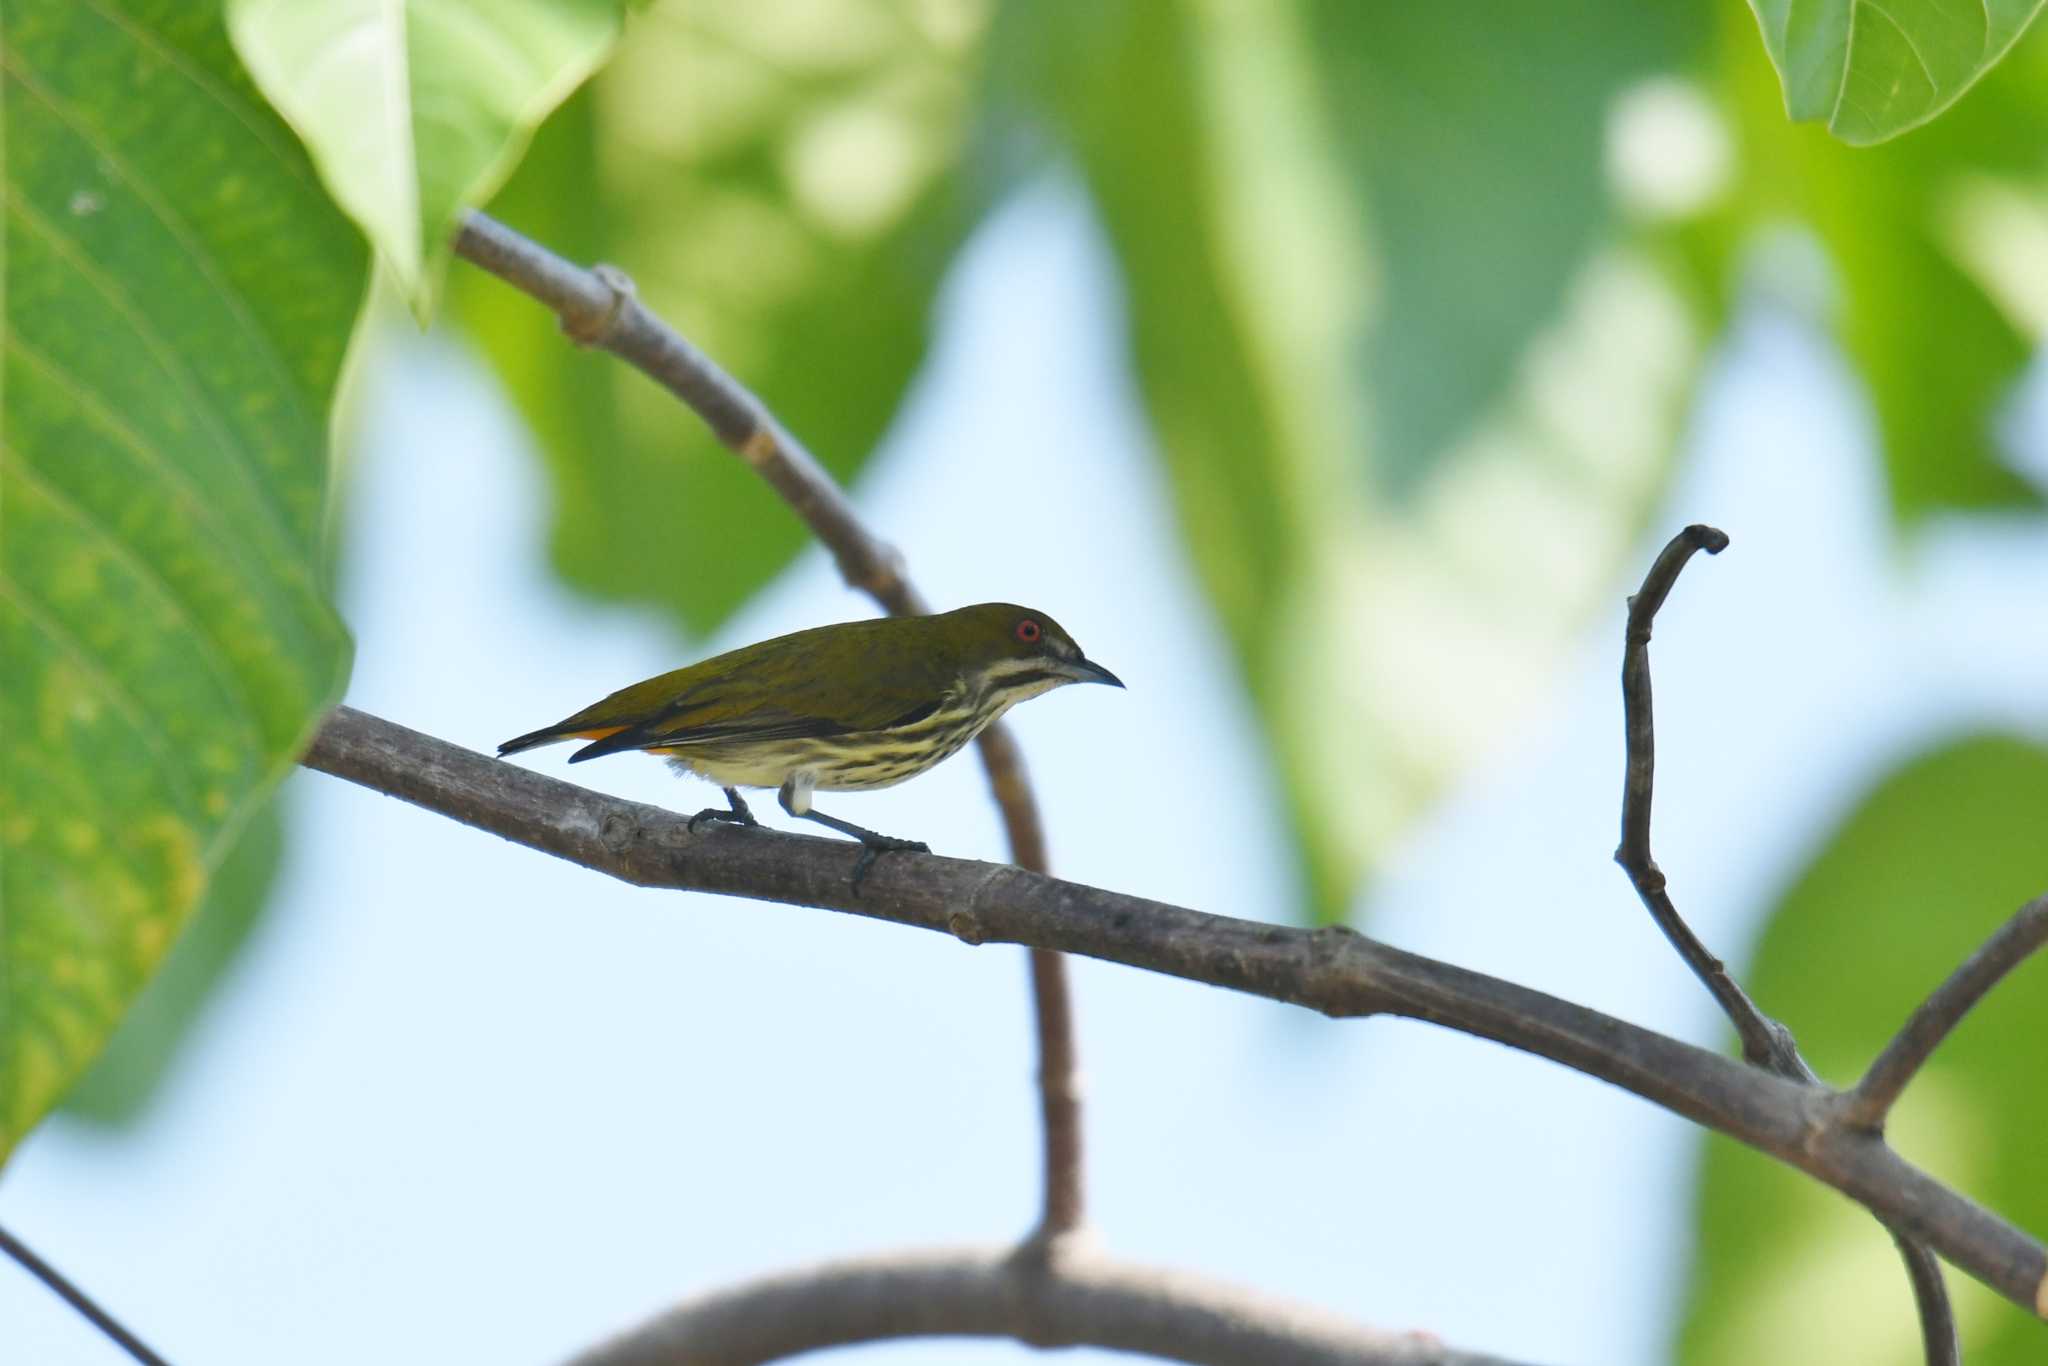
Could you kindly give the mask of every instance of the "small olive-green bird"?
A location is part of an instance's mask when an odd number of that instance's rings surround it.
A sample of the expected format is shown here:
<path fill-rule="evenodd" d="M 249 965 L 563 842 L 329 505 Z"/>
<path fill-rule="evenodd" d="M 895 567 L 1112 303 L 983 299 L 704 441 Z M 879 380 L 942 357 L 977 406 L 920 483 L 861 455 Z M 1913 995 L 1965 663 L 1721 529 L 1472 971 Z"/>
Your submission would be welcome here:
<path fill-rule="evenodd" d="M 690 823 L 718 820 L 757 825 L 738 788 L 778 788 L 782 808 L 858 839 L 865 847 L 854 874 L 856 888 L 878 852 L 927 846 L 885 836 L 812 809 L 812 792 L 866 790 L 891 786 L 923 772 L 955 753 L 1015 704 L 1075 681 L 1124 686 L 1113 673 L 1088 659 L 1065 631 L 1043 612 L 992 602 L 931 616 L 887 618 L 812 628 L 744 647 L 622 689 L 555 724 L 501 743 L 500 756 L 574 738 L 591 741 L 569 757 L 573 763 L 634 749 L 664 756 L 676 767 L 721 785 L 730 807 L 701 811 Z"/>

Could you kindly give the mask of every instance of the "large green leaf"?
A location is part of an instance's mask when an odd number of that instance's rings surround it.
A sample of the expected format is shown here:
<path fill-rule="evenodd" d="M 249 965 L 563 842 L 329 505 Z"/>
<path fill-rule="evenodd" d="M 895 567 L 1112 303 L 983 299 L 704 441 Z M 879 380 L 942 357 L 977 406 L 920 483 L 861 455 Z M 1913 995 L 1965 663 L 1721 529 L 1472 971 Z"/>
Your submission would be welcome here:
<path fill-rule="evenodd" d="M 929 307 L 950 257 L 989 198 L 983 173 L 965 163 L 968 82 L 982 33 L 976 5 L 863 0 L 825 9 L 786 0 L 719 0 L 651 10 L 591 89 L 551 120 L 491 210 L 514 227 L 579 261 L 613 261 L 633 275 L 642 297 L 756 392 L 841 480 L 853 477 L 874 447 L 925 350 Z M 464 270 L 450 294 L 459 318 L 493 361 L 539 436 L 555 488 L 554 557 L 568 580 L 596 595 L 666 607 L 691 630 L 710 630 L 805 544 L 804 529 L 750 470 L 719 446 L 677 401 L 610 357 L 575 354 L 545 310 L 495 279 Z"/>
<path fill-rule="evenodd" d="M 1473 377 L 1446 327 L 1426 339 L 1443 363 L 1401 373 L 1401 384 L 1442 384 L 1484 406 L 1414 428 L 1457 439 L 1408 476 L 1398 501 L 1364 473 L 1375 461 L 1366 415 L 1381 391 L 1370 357 L 1398 349 L 1423 295 L 1389 313 L 1389 277 L 1429 271 L 1429 220 L 1441 215 L 1443 237 L 1482 254 L 1472 269 L 1502 272 L 1512 237 L 1455 220 L 1499 205 L 1424 189 L 1436 151 L 1420 113 L 1365 154 L 1336 127 L 1361 112 L 1342 71 L 1374 54 L 1332 51 L 1341 38 L 1309 28 L 1294 6 L 1187 0 L 1180 4 L 1011 5 L 996 43 L 1003 95 L 1036 109 L 1079 163 L 1122 266 L 1137 375 L 1169 471 L 1188 545 L 1269 731 L 1315 914 L 1342 916 L 1364 872 L 1446 780 L 1513 734 L 1627 545 L 1658 486 L 1700 349 L 1693 303 L 1648 256 L 1605 242 L 1579 260 L 1598 207 L 1558 207 L 1571 228 L 1540 269 L 1554 279 L 1475 327 L 1495 338 Z M 1416 159 L 1383 177 L 1411 196 L 1401 231 L 1383 235 L 1365 164 Z M 1467 55 L 1486 70 L 1519 61 L 1508 27 L 1494 56 Z M 1446 84 L 1444 99 L 1484 100 L 1484 82 Z M 1591 157 L 1593 136 L 1582 117 L 1571 157 Z M 1532 353 L 1509 373 L 1499 357 L 1527 346 Z M 1588 174 L 1558 192 L 1598 194 Z M 1375 76 L 1391 88 L 1405 74 L 1397 64 Z M 1425 396 L 1410 411 L 1448 413 Z M 1459 29 L 1477 45 L 1493 30 Z"/>
<path fill-rule="evenodd" d="M 241 74 L 213 8 L 171 0 L 11 0 L 0 41 L 5 77 L 5 349 L 0 462 L 0 971 L 0 1155 L 11 1149 L 96 1054 L 205 891 L 209 875 L 298 752 L 316 717 L 341 691 L 349 645 L 323 591 L 328 408 L 366 276 L 366 253 L 322 192 L 300 148 Z"/>
<path fill-rule="evenodd" d="M 493 194 L 517 162 L 534 128 L 598 66 L 618 35 L 622 0 L 227 0 L 228 21 L 237 50 L 260 86 L 305 140 L 329 189 L 367 233 L 420 319 L 431 316 L 457 213 Z"/>
<path fill-rule="evenodd" d="M 2048 750 L 2016 739 L 1979 736 L 1918 758 L 1883 782 L 1832 836 L 1774 913 L 1746 977 L 1761 1003 L 1791 1026 L 1818 1072 L 1837 1085 L 1852 1082 L 1923 998 L 2019 905 L 2048 889 L 2042 815 L 2048 808 Z M 1909 1366 L 1922 1360 L 1912 1297 L 1887 1235 L 1862 1211 L 1811 1180 L 1719 1138 L 1710 1138 L 1699 1197 L 1700 1242 L 1682 1339 L 1684 1360 L 1697 1366 L 1744 1366 L 1763 1361 Z M 2040 1045 L 2048 1035 L 2048 960 L 2038 958 L 2017 971 L 1973 1012 L 1906 1091 L 1888 1129 L 1901 1153 L 2027 1229 L 2048 1226 L 2048 1182 L 2042 1179 L 2042 1136 L 2048 1124 Z M 1975 1366 L 2040 1362 L 2048 1351 L 2048 1329 L 1966 1277 L 1950 1274 L 1967 1360 Z"/>
<path fill-rule="evenodd" d="M 1816 129 L 1789 126 L 1779 113 L 1770 68 L 1731 19 L 1728 89 L 1740 122 L 1744 178 L 1732 202 L 1735 214 L 1753 230 L 1799 220 L 1816 231 L 1838 276 L 1837 326 L 1841 342 L 1867 384 L 1880 423 L 1883 454 L 1895 511 L 1907 523 L 1944 509 L 2027 503 L 2035 496 L 2003 460 L 1994 440 L 1993 413 L 2026 362 L 2031 344 L 1958 257 L 1952 224 L 1958 191 L 1991 175 L 2038 175 L 2037 147 L 2048 132 L 2048 42 L 2038 37 L 2023 43 L 1969 101 L 1910 139 L 1868 150 L 1847 150 Z"/>
<path fill-rule="evenodd" d="M 64 1098 L 64 1113 L 99 1124 L 119 1127 L 139 1120 L 171 1071 L 191 1030 L 262 916 L 283 849 L 283 821 L 275 803 L 257 809 L 210 879 L 204 899 L 89 1070 Z"/>
<path fill-rule="evenodd" d="M 1951 105 L 2006 54 L 2039 10 L 2042 0 L 1981 0 L 1967 4 L 1921 0 L 1750 0 L 1765 46 L 1782 82 L 1785 112 L 1795 121 L 1820 121 L 1837 137 L 1855 146 L 1880 142 L 1927 122 Z"/>
<path fill-rule="evenodd" d="M 1310 29 L 1345 183 L 1363 196 L 1381 268 L 1376 316 L 1356 374 L 1373 412 L 1371 468 L 1392 490 L 1409 491 L 1448 445 L 1468 432 L 1499 399 L 1532 336 L 1562 308 L 1567 288 L 1610 226 L 1605 160 L 1608 122 L 1619 91 L 1649 74 L 1689 64 L 1711 28 L 1699 6 L 1667 0 L 1569 0 L 1553 4 L 1414 5 L 1312 0 Z"/>

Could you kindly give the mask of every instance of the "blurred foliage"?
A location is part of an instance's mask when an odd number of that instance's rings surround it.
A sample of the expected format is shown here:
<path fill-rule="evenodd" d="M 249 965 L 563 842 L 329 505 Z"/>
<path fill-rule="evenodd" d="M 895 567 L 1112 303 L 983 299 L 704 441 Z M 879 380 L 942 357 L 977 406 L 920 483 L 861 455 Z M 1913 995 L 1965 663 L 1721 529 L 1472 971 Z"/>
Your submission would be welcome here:
<path fill-rule="evenodd" d="M 366 253 L 319 187 L 298 145 L 238 69 L 215 11 L 170 0 L 23 0 L 9 5 L 4 33 L 5 360 L 0 486 L 0 902 L 0 1156 L 4 1156 L 95 1057 L 205 892 L 209 877 L 295 757 L 318 714 L 340 694 L 350 650 L 326 595 L 327 412 L 366 279 Z"/>
<path fill-rule="evenodd" d="M 1379 297 L 1363 354 L 1352 357 L 1348 385 L 1367 395 L 1374 422 L 1358 462 L 1387 488 L 1409 489 L 1507 386 L 1532 336 L 1562 309 L 1570 283 L 1612 224 L 1605 161 L 1609 112 L 1620 91 L 1646 77 L 1692 67 L 1710 30 L 1708 11 L 1690 4 L 1644 4 L 1637 0 L 1574 0 L 1552 5 L 1408 6 L 1318 0 L 1308 6 L 1314 72 L 1323 87 L 1338 180 L 1359 201 L 1354 220 L 1368 224 Z"/>
<path fill-rule="evenodd" d="M 2048 319 L 2043 42 L 2025 41 L 1933 126 L 1872 152 L 1840 145 L 1927 117 L 1990 66 L 2032 9 L 1993 4 L 1977 17 L 1904 2 L 1887 9 L 1930 73 L 1918 97 L 1868 5 L 1758 0 L 1759 16 L 1672 0 L 1427 7 L 1270 0 L 672 0 L 620 16 L 617 0 L 413 0 L 405 6 L 228 0 L 237 44 L 420 310 L 432 303 L 448 224 L 477 198 L 558 253 L 625 267 L 648 302 L 751 388 L 844 480 L 869 459 L 924 355 L 931 304 L 950 261 L 995 201 L 1031 175 L 1073 175 L 1087 188 L 1119 265 L 1131 356 L 1191 555 L 1269 737 L 1314 916 L 1340 918 L 1373 864 L 1435 791 L 1516 735 L 1656 504 L 1705 355 L 1733 306 L 1761 294 L 1816 300 L 1871 389 L 1901 527 L 1934 513 L 2035 503 L 1993 442 L 1991 417 Z M 163 944 L 126 947 L 127 916 L 165 938 L 337 678 L 342 646 L 318 579 L 325 411 L 364 263 L 280 122 L 256 105 L 216 26 L 165 4 L 43 1 L 9 12 L 8 631 L 32 667 L 9 671 L 10 773 L 41 784 L 38 811 L 177 812 L 176 842 L 128 849 L 152 825 L 8 818 L 0 836 L 84 877 L 63 925 L 98 938 L 32 946 L 35 975 L 100 1002 L 90 1030 L 65 1015 L 35 1025 L 76 1070 Z M 535 428 L 556 497 L 551 549 L 566 580 L 599 597 L 658 605 L 695 633 L 716 628 L 805 544 L 798 520 L 676 402 L 615 360 L 569 346 L 546 311 L 481 271 L 454 271 L 447 302 Z M 162 1022 L 111 1077 L 147 1077 L 193 990 L 166 984 Z M 1756 242 L 1811 241 L 1826 264 L 1802 284 Z M 228 907 L 189 957 L 201 979 L 247 921 Z M 178 330 L 170 345 L 129 325 L 69 335 L 98 308 Z M 152 762 L 100 764 L 101 729 L 123 726 Z M 175 891 L 160 910 L 133 911 L 136 868 Z M 58 425 L 98 458 L 51 463 Z M 1795 114 L 1828 116 L 1835 132 L 1787 123 L 1776 59 Z M 0 1055 L 7 1094 L 39 1054 Z M 94 1113 L 122 1112 L 110 1080 L 88 1092 Z M 151 487 L 169 519 L 118 501 Z M 160 151 L 170 129 L 213 160 Z M 101 478 L 121 454 L 140 474 Z"/>
<path fill-rule="evenodd" d="M 2043 890 L 2042 812 L 2048 809 L 2048 749 L 2009 737 L 1982 735 L 1919 757 L 1888 777 L 1843 824 L 1777 907 L 1746 978 L 1759 1003 L 1787 1022 L 1820 1076 L 1836 1085 L 1852 1083 L 1921 1001 L 2018 907 Z M 1708 1137 L 1699 1202 L 1701 1238 L 1682 1338 L 1682 1360 L 1702 1366 L 1782 1361 L 1912 1365 L 1922 1360 L 1912 1298 L 1888 1234 L 1860 1209 L 1801 1174 L 1718 1137 Z M 1904 1156 L 2026 1229 L 2048 1227 L 2048 1182 L 2042 1181 L 2042 1134 L 2048 1131 L 2048 1101 L 2038 1044 L 2048 1033 L 2048 959 L 2025 963 L 1971 1013 L 1904 1093 L 1887 1130 Z M 2042 1324 L 1963 1275 L 1949 1273 L 1966 1359 L 1975 1366 L 2039 1362 L 2043 1356 Z"/>
<path fill-rule="evenodd" d="M 966 159 L 971 88 L 983 27 L 978 5 L 870 0 L 668 4 L 637 17 L 618 55 L 589 90 L 546 127 L 528 160 L 490 208 L 514 227 L 579 262 L 610 261 L 629 271 L 643 299 L 757 393 L 840 479 L 854 477 L 891 419 L 925 351 L 930 307 L 950 258 L 989 202 L 981 171 Z M 608 355 L 571 355 L 551 314 L 497 280 L 463 271 L 450 298 L 454 315 L 489 356 L 540 440 L 556 494 L 553 557 L 568 581 L 601 596 L 664 606 L 692 631 L 710 631 L 785 565 L 807 541 L 803 525 L 675 399 Z"/>
<path fill-rule="evenodd" d="M 2004 56 L 2038 12 L 2042 0 L 1980 0 L 1973 4 L 1944 3 L 1940 0 L 1887 0 L 1883 6 L 1868 0 L 1750 0 L 1768 53 L 1782 80 L 1785 112 L 1796 121 L 1819 120 L 1841 140 L 1858 145 L 1879 142 L 1921 125 L 1951 105 Z"/>
<path fill-rule="evenodd" d="M 1731 10 L 1719 30 L 1697 5 L 1580 0 L 1535 19 L 1513 4 L 1448 11 L 1307 1 L 998 6 L 990 27 L 972 3 L 695 0 L 638 20 L 617 62 L 552 124 L 494 209 L 572 258 L 623 263 L 655 306 L 755 390 L 844 478 L 859 471 L 922 353 L 926 312 L 946 260 L 997 193 L 1039 169 L 1078 171 L 1100 212 L 1123 275 L 1132 354 L 1191 552 L 1269 734 L 1315 917 L 1341 917 L 1374 861 L 1436 790 L 1515 733 L 1656 500 L 1706 346 L 1733 300 L 1757 234 L 1801 222 L 1822 240 L 1842 280 L 1841 336 L 1874 384 L 1900 514 L 2020 502 L 2030 495 L 1991 447 L 1989 415 L 2023 356 L 2019 332 L 1953 250 L 1952 172 L 2010 168 L 2009 120 L 2030 68 L 2016 61 L 1938 129 L 1872 157 L 1787 122 L 1752 17 Z M 690 630 L 713 629 L 804 543 L 796 520 L 669 399 L 604 357 L 568 355 L 549 316 L 492 280 L 460 273 L 457 309 L 540 434 L 557 494 L 554 556 L 571 582 L 607 597 L 667 605 Z M 1921 343 L 1928 297 L 1955 329 L 1934 355 Z"/>
<path fill-rule="evenodd" d="M 1700 37 L 1686 7 L 1587 2 L 1546 20 L 1336 4 L 1300 8 L 1218 3 L 1010 7 L 992 49 L 995 90 L 1013 116 L 1041 119 L 1087 180 L 1123 270 L 1137 375 L 1171 476 L 1188 544 L 1274 742 L 1316 917 L 1340 918 L 1372 861 L 1458 768 L 1511 734 L 1592 601 L 1654 498 L 1700 352 L 1701 311 L 1650 253 L 1625 242 L 1602 177 L 1607 106 L 1630 81 L 1690 58 Z"/>
<path fill-rule="evenodd" d="M 1894 509 L 1908 523 L 1934 511 L 2036 501 L 2038 494 L 2019 481 L 1994 444 L 1992 419 L 1999 400 L 2021 373 L 2033 340 L 1973 271 L 1956 223 L 1968 190 L 1990 184 L 2039 183 L 2048 165 L 2039 148 L 2048 126 L 2048 43 L 2038 38 L 2025 43 L 1962 104 L 1931 127 L 1881 148 L 1847 151 L 1818 129 L 1788 126 L 1778 107 L 1773 77 L 1740 15 L 1730 19 L 1722 67 L 1728 104 L 1736 112 L 1741 176 L 1724 209 L 1733 236 L 1748 236 L 1793 221 L 1815 233 L 1835 274 L 1831 312 L 1842 345 L 1865 379 L 1881 427 L 1881 443 Z M 1998 242 L 1989 246 L 1993 271 L 2021 244 Z M 2039 271 L 2039 254 L 2002 268 Z"/>
<path fill-rule="evenodd" d="M 225 0 L 234 46 L 263 91 L 303 137 L 331 194 L 361 226 L 423 323 L 432 315 L 457 213 L 494 192 L 518 160 L 535 126 L 603 60 L 618 30 L 623 0 L 338 0 L 314 5 L 299 0 Z"/>

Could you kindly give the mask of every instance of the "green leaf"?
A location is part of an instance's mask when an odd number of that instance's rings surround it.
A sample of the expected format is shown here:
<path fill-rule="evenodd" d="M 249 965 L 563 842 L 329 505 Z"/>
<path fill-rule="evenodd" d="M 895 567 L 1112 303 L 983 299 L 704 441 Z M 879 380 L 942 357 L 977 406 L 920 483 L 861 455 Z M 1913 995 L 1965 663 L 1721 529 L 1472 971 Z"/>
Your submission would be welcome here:
<path fill-rule="evenodd" d="M 1526 360 L 1486 384 L 1456 370 L 1463 360 L 1440 329 L 1424 345 L 1447 347 L 1439 373 L 1405 376 L 1488 399 L 1457 423 L 1456 440 L 1412 472 L 1398 503 L 1375 478 L 1367 393 L 1389 277 L 1418 266 L 1428 214 L 1458 212 L 1415 189 L 1409 229 L 1383 238 L 1376 201 L 1360 190 L 1359 152 L 1335 132 L 1333 40 L 1306 27 L 1291 6 L 1190 3 L 1009 7 L 997 42 L 1004 96 L 1034 106 L 1079 164 L 1122 268 L 1137 377 L 1165 459 L 1187 544 L 1272 741 L 1279 786 L 1298 838 L 1308 907 L 1323 920 L 1342 917 L 1367 870 L 1445 782 L 1514 734 L 1631 540 L 1662 478 L 1676 421 L 1695 374 L 1701 345 L 1692 302 L 1647 253 L 1611 246 L 1543 268 L 1566 272 Z M 1501 337 L 1531 325 L 1525 299 L 1485 324 Z M 1484 232 L 1452 232 L 1458 242 L 1485 242 Z M 1413 411 L 1445 411 L 1428 398 Z"/>
<path fill-rule="evenodd" d="M 208 999 L 242 949 L 261 914 L 282 853 L 283 824 L 275 803 L 258 809 L 210 880 L 206 897 L 91 1068 L 64 1099 L 65 1112 L 95 1123 L 119 1127 L 136 1121 L 156 1094 Z"/>
<path fill-rule="evenodd" d="M 2034 148 L 2048 131 L 2048 105 L 2039 93 L 2048 79 L 2048 46 L 2037 40 L 2022 44 L 1967 103 L 1911 139 L 1868 150 L 1848 151 L 1816 130 L 1791 127 L 1778 115 L 1770 70 L 1747 41 L 1731 40 L 1731 93 L 1740 121 L 1745 178 L 1732 204 L 1751 231 L 1800 220 L 1816 232 L 1838 277 L 1837 333 L 1867 386 L 1881 427 L 1882 449 L 1894 510 L 1906 524 L 1945 509 L 2035 504 L 2037 497 L 2003 459 L 1994 439 L 1993 414 L 2026 363 L 2032 342 L 1986 291 L 1959 250 L 1953 227 L 1957 194 L 1989 175 L 2020 176 L 2036 173 Z"/>
<path fill-rule="evenodd" d="M 2048 889 L 2040 814 L 2048 808 L 2048 749 L 2009 737 L 1980 735 L 1917 758 L 1886 779 L 1829 839 L 1774 912 L 1746 977 L 1761 1004 L 1790 1025 L 1819 1074 L 1838 1085 L 1853 1082 L 1920 1002 L 2022 903 Z M 1696 1366 L 1777 1361 L 1919 1362 L 1921 1358 L 1913 1300 L 1889 1237 L 1867 1214 L 1806 1177 L 1719 1138 L 1708 1139 L 1699 1198 L 1700 1238 L 1682 1336 L 1683 1360 Z M 2048 962 L 2037 955 L 1973 1010 L 1905 1093 L 1887 1129 L 1901 1154 L 2024 1228 L 2048 1226 L 2048 1184 L 2041 1179 L 2041 1134 L 2048 1129 L 2048 1089 L 2042 1088 L 2039 1042 L 2048 1035 Z M 2039 1362 L 2043 1326 L 1965 1276 L 1948 1277 L 1971 1366 Z"/>
<path fill-rule="evenodd" d="M 1564 304 L 1567 287 L 1612 225 L 1605 175 L 1606 129 L 1618 92 L 1651 73 L 1679 69 L 1693 57 L 1710 28 L 1697 7 L 1626 0 L 1576 0 L 1540 5 L 1440 6 L 1312 0 L 1309 31 L 1345 183 L 1361 196 L 1381 265 L 1376 317 L 1356 374 L 1369 391 L 1373 418 L 1370 470 L 1394 492 L 1410 492 L 1448 445 L 1469 432 L 1499 398 L 1531 338 Z"/>
<path fill-rule="evenodd" d="M 621 0 L 227 0 L 228 22 L 236 49 L 263 90 L 304 139 L 331 194 L 365 231 L 423 323 L 434 309 L 457 214 L 491 195 L 515 166 L 535 127 L 599 66 L 619 33 Z"/>
<path fill-rule="evenodd" d="M 652 11 L 591 88 L 542 129 L 527 160 L 491 206 L 496 217 L 575 260 L 616 262 L 632 275 L 642 298 L 758 394 L 842 481 L 857 474 L 883 432 L 926 349 L 929 308 L 951 256 L 988 201 L 989 184 L 965 163 L 969 81 L 982 34 L 972 8 L 873 0 L 830 7 L 724 0 Z M 664 607 L 693 632 L 711 630 L 806 544 L 805 529 L 769 489 L 673 398 L 609 356 L 575 353 L 545 308 L 479 271 L 457 271 L 451 295 L 457 317 L 490 358 L 540 438 L 555 492 L 554 558 L 567 580 L 596 596 Z"/>
<path fill-rule="evenodd" d="M 1878 143 L 1926 123 L 1952 104 L 2007 53 L 2040 8 L 2041 0 L 1981 0 L 1967 5 L 1937 0 L 1750 0 L 1765 46 L 1782 82 L 1785 112 L 1794 121 L 1821 121 L 1832 134 L 1853 146 Z"/>
<path fill-rule="evenodd" d="M 206 890 L 208 878 L 342 687 L 349 643 L 324 594 L 328 407 L 366 280 L 365 252 L 322 193 L 298 145 L 242 75 L 214 11 L 179 0 L 13 0 L 4 31 L 5 230 L 4 399 L 0 409 L 0 768 L 0 1155 L 11 1149 L 97 1053 Z"/>

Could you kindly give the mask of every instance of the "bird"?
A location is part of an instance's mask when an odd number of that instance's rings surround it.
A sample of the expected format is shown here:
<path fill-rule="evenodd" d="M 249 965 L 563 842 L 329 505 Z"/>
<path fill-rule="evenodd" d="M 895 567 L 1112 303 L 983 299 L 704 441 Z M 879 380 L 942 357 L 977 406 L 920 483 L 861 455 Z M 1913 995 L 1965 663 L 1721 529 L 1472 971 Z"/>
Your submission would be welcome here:
<path fill-rule="evenodd" d="M 555 723 L 499 744 L 500 758 L 569 739 L 588 742 L 569 756 L 572 764 L 631 750 L 663 756 L 677 769 L 720 785 L 728 807 L 700 810 L 688 823 L 693 834 L 706 821 L 758 826 L 739 788 L 775 789 L 787 814 L 819 823 L 859 841 L 864 849 L 852 875 L 855 893 L 877 856 L 888 851 L 930 852 L 925 843 L 883 835 L 819 811 L 811 804 L 814 791 L 859 791 L 889 787 L 922 773 L 954 754 L 1017 703 L 1074 682 L 1125 686 L 1113 672 L 1087 658 L 1068 633 L 1043 612 L 1007 603 L 984 603 L 934 615 L 889 617 L 819 626 L 755 643 L 625 687 Z"/>

